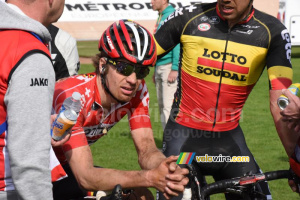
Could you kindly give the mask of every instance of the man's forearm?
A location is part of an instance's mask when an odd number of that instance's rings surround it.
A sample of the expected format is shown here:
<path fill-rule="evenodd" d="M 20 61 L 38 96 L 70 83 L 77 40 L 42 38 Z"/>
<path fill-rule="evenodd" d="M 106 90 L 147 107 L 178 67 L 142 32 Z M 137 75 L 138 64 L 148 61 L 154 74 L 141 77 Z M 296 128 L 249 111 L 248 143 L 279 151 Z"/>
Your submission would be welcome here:
<path fill-rule="evenodd" d="M 151 184 L 151 180 L 146 176 L 149 171 L 142 170 L 144 171 L 124 171 L 112 169 L 100 168 L 93 168 L 90 172 L 88 176 L 86 173 L 85 177 L 80 177 L 78 180 L 78 184 L 79 182 L 80 186 L 87 190 L 98 191 L 96 190 L 108 191 L 112 190 L 117 184 L 119 184 L 124 188 L 147 187 L 151 187 L 155 186 Z"/>
<path fill-rule="evenodd" d="M 278 94 L 275 94 L 279 92 L 277 91 L 272 91 L 271 89 L 270 94 L 271 101 L 270 104 L 270 108 L 273 118 L 276 128 L 279 138 L 280 138 L 283 145 L 287 154 L 289 157 L 293 154 L 299 135 L 292 130 L 288 129 L 287 124 L 286 122 L 282 121 L 280 113 L 280 108 L 278 107 L 276 102 Z"/>
<path fill-rule="evenodd" d="M 151 169 L 156 168 L 166 157 L 162 154 L 163 153 L 156 148 L 151 151 L 149 151 L 146 153 L 140 155 L 139 158 L 139 163 L 142 169 Z"/>
<path fill-rule="evenodd" d="M 141 128 L 132 131 L 132 137 L 137 151 L 138 157 L 138 161 L 142 169 L 152 169 L 158 166 L 165 158 L 161 151 L 157 148 L 154 140 L 153 133 L 151 128 Z"/>

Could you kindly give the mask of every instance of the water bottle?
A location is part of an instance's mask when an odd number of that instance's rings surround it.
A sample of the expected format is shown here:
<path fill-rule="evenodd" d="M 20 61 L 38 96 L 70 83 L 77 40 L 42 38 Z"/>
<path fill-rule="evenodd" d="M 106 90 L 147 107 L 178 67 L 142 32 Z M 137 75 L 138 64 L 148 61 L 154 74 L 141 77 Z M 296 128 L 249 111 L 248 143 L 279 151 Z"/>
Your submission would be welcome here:
<path fill-rule="evenodd" d="M 56 118 L 52 124 L 51 131 L 51 135 L 53 139 L 57 141 L 61 140 L 70 132 L 72 127 L 76 124 L 79 112 L 80 112 L 81 107 L 81 103 L 80 98 L 81 100 L 81 94 L 77 92 L 74 92 L 71 97 L 69 97 L 64 101 L 59 113 Z"/>
<path fill-rule="evenodd" d="M 192 193 L 191 188 L 185 188 L 185 191 L 184 189 L 182 200 L 191 200 L 192 198 Z"/>
<path fill-rule="evenodd" d="M 288 104 L 289 104 L 289 100 L 288 99 L 285 95 L 282 95 L 278 98 L 277 103 L 278 105 L 281 110 L 285 109 Z M 288 89 L 291 93 L 299 97 L 300 97 L 300 83 L 295 83 L 291 85 L 290 85 Z"/>

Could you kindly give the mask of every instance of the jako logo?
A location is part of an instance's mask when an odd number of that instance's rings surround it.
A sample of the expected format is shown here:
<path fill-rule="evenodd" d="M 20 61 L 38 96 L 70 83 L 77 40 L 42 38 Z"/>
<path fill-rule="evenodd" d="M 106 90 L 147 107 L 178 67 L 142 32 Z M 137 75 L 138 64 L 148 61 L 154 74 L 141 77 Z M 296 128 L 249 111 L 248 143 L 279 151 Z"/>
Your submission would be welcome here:
<path fill-rule="evenodd" d="M 203 23 L 198 25 L 198 29 L 201 31 L 207 31 L 211 28 L 210 24 L 206 23 Z"/>

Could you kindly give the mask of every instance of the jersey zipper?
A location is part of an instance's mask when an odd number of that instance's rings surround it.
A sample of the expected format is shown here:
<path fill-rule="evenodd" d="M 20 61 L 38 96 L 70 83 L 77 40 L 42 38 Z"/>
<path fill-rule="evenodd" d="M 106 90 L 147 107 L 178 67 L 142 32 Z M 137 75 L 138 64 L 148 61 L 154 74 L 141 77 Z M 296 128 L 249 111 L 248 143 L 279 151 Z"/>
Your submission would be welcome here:
<path fill-rule="evenodd" d="M 224 68 L 225 63 L 226 59 L 227 50 L 229 38 L 230 38 L 231 30 L 231 28 L 229 28 L 227 33 L 226 42 L 225 46 L 224 55 L 222 59 L 223 60 L 222 63 L 221 73 L 220 78 L 218 91 L 217 95 L 217 99 L 215 109 L 215 113 L 214 120 L 212 128 L 213 130 L 216 124 L 218 109 L 219 100 L 220 96 L 221 87 Z"/>

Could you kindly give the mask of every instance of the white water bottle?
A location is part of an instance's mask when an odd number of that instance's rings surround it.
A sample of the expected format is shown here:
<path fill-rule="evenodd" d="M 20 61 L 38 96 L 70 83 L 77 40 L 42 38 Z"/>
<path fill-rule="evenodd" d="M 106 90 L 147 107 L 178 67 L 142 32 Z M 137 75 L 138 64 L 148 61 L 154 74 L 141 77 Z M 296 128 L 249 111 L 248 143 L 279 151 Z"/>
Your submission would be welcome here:
<path fill-rule="evenodd" d="M 191 200 L 192 197 L 192 193 L 191 188 L 185 188 L 184 193 L 183 191 L 183 196 L 182 200 Z"/>
<path fill-rule="evenodd" d="M 56 118 L 52 124 L 51 131 L 51 135 L 53 139 L 57 141 L 61 140 L 68 134 L 72 127 L 76 124 L 79 112 L 80 112 L 81 107 L 81 103 L 80 98 L 81 100 L 81 94 L 77 92 L 74 92 L 71 97 L 69 97 L 64 101 L 59 113 Z"/>

